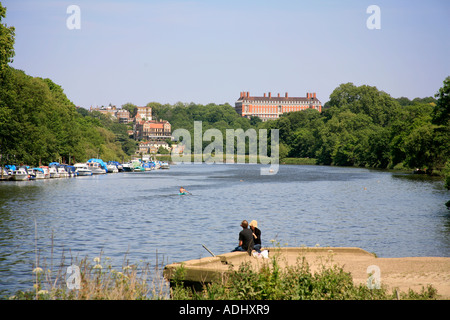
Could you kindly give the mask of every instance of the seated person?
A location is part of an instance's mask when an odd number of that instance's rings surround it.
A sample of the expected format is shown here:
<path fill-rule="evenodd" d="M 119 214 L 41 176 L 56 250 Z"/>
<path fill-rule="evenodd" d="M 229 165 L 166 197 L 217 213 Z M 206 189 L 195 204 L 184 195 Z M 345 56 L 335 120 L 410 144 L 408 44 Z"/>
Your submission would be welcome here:
<path fill-rule="evenodd" d="M 252 220 L 249 225 L 252 231 L 252 234 L 254 238 L 254 250 L 258 251 L 256 252 L 261 252 L 261 233 L 260 229 L 257 228 L 257 222 L 256 220 Z"/>
<path fill-rule="evenodd" d="M 241 224 L 241 226 L 243 229 L 239 234 L 239 246 L 234 249 L 233 251 L 245 251 L 249 253 L 250 254 L 253 249 L 254 243 L 252 230 L 248 229 L 248 222 L 244 219 Z"/>

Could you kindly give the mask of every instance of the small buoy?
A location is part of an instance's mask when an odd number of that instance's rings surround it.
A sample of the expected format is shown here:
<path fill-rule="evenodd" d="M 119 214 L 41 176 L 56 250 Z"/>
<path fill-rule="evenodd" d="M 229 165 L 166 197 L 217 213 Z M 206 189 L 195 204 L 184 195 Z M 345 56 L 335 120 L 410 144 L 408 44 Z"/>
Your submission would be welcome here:
<path fill-rule="evenodd" d="M 364 186 L 364 190 L 367 190 L 366 186 L 365 188 Z"/>

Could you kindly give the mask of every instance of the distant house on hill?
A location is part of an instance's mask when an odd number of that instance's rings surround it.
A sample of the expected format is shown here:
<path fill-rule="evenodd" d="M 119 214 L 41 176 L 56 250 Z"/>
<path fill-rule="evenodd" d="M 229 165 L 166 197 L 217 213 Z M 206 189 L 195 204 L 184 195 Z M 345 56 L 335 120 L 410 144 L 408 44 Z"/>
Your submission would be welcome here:
<path fill-rule="evenodd" d="M 114 119 L 116 119 L 121 123 L 128 123 L 132 121 L 129 111 L 125 109 L 117 109 L 116 106 L 110 105 L 106 107 L 102 106 L 103 107 L 96 107 L 94 109 L 91 105 L 90 110 L 91 111 L 97 111 Z"/>
<path fill-rule="evenodd" d="M 164 120 L 157 121 L 157 120 L 139 120 L 135 122 L 134 133 L 135 140 L 165 141 L 164 140 L 172 138 L 171 133 L 171 125 L 168 121 Z"/>

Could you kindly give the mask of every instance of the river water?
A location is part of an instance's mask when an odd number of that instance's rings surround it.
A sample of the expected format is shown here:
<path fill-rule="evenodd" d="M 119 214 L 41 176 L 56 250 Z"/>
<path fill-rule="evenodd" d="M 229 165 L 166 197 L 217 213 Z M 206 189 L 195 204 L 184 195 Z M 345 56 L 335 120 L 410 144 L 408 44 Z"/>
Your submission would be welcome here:
<path fill-rule="evenodd" d="M 323 166 L 298 166 L 282 165 L 276 175 L 260 175 L 260 166 L 248 164 L 178 164 L 169 169 L 138 173 L 121 173 L 87 177 L 16 182 L 0 182 L 0 295 L 9 294 L 19 289 L 30 289 L 37 248 L 40 261 L 63 255 L 82 258 L 102 255 L 121 265 L 125 257 L 133 262 L 145 261 L 151 263 L 158 259 L 168 263 L 210 256 L 203 244 L 216 254 L 228 252 L 237 246 L 240 221 L 256 219 L 262 232 L 263 246 L 354 246 L 376 253 L 378 257 L 434 256 L 450 257 L 450 213 L 445 204 L 450 198 L 441 181 L 418 175 L 366 169 Z M 179 196 L 179 186 L 185 187 L 192 195 Z"/>

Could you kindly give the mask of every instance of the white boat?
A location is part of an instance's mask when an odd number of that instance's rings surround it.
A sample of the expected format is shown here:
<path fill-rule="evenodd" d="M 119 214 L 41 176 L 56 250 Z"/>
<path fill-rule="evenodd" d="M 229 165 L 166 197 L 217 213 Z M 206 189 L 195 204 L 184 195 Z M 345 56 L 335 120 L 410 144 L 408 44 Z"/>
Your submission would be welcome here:
<path fill-rule="evenodd" d="M 31 173 L 34 177 L 36 179 L 45 179 L 45 174 L 43 169 L 41 168 L 33 168 Z"/>
<path fill-rule="evenodd" d="M 91 170 L 85 165 L 86 166 L 81 167 L 77 167 L 76 172 L 78 176 L 92 176 L 93 174 Z"/>
<path fill-rule="evenodd" d="M 111 164 L 107 164 L 107 167 L 108 173 L 118 173 L 119 171 L 116 165 Z"/>
<path fill-rule="evenodd" d="M 46 179 L 50 178 L 50 174 L 49 169 L 47 166 L 40 166 L 39 168 L 43 170 L 44 175 L 44 179 Z"/>
<path fill-rule="evenodd" d="M 51 166 L 49 169 L 50 178 L 59 178 L 60 176 L 56 167 L 55 166 Z"/>
<path fill-rule="evenodd" d="M 96 162 L 88 162 L 87 165 L 88 169 L 91 170 L 92 174 L 96 175 L 99 174 L 105 174 L 106 172 L 107 171 L 103 168 L 102 167 L 100 163 Z"/>
<path fill-rule="evenodd" d="M 86 163 L 76 163 L 75 165 L 74 163 L 75 171 L 76 175 L 79 176 L 92 176 L 92 172 L 88 167 Z"/>
<path fill-rule="evenodd" d="M 58 173 L 60 178 L 67 178 L 69 177 L 69 173 L 66 171 L 64 167 L 58 167 L 57 170 Z"/>
<path fill-rule="evenodd" d="M 169 163 L 167 162 L 160 162 L 160 169 L 169 169 L 170 167 L 169 168 Z"/>
<path fill-rule="evenodd" d="M 27 171 L 23 168 L 19 168 L 19 169 L 14 170 L 12 174 L 12 179 L 16 181 L 20 181 L 27 180 L 29 179 L 29 175 Z"/>
<path fill-rule="evenodd" d="M 129 172 L 133 171 L 132 169 L 131 162 L 127 162 L 129 163 L 123 163 L 122 166 L 122 170 L 125 172 Z"/>
<path fill-rule="evenodd" d="M 11 170 L 4 168 L 0 168 L 0 180 L 8 180 L 12 179 L 12 174 Z"/>

